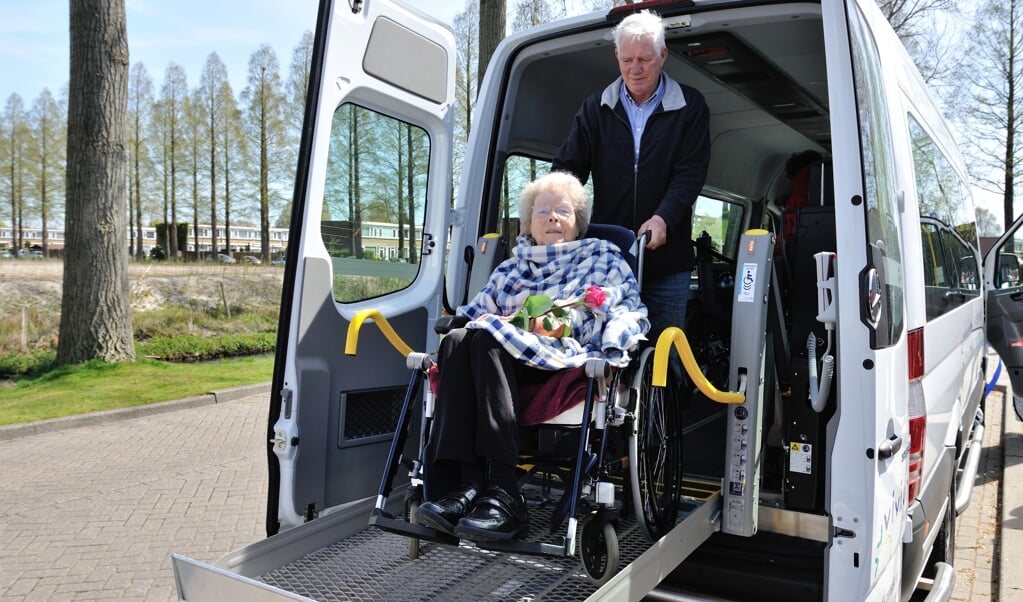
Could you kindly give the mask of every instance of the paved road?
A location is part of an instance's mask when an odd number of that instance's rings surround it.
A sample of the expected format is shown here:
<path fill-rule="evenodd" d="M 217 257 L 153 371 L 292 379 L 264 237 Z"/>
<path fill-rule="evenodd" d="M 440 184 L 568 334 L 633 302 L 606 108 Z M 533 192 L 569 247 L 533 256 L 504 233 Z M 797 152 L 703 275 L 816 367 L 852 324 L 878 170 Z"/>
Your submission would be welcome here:
<path fill-rule="evenodd" d="M 176 600 L 169 554 L 179 552 L 202 561 L 214 561 L 229 551 L 263 538 L 266 480 L 264 437 L 266 426 L 266 393 L 234 401 L 1 441 L 0 520 L 0 600 Z"/>
<path fill-rule="evenodd" d="M 169 554 L 175 551 L 208 563 L 263 536 L 266 488 L 264 446 L 266 391 L 237 400 L 0 441 L 0 464 L 3 468 L 0 496 L 0 596 L 1 600 L 176 600 Z M 1000 550 L 999 505 L 1003 480 L 1002 421 L 1016 419 L 1011 410 L 1003 417 L 1005 389 L 1001 387 L 989 397 L 985 451 L 972 503 L 959 520 L 955 600 L 1013 602 L 1023 600 L 1023 590 L 1009 588 L 999 597 L 999 556 L 1017 558 L 1015 548 Z"/>

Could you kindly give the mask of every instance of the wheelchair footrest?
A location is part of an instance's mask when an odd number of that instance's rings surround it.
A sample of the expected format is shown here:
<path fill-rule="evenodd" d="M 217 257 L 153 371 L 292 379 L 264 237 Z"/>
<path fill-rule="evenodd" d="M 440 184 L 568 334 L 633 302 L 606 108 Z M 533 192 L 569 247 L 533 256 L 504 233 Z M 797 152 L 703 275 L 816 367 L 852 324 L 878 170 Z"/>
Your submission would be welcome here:
<path fill-rule="evenodd" d="M 369 525 L 374 525 L 386 531 L 400 535 L 438 543 L 457 545 L 460 541 L 457 537 L 420 525 L 415 524 L 395 517 L 378 509 L 374 509 L 369 520 Z"/>
<path fill-rule="evenodd" d="M 535 555 L 568 556 L 567 548 L 564 537 L 559 537 L 560 544 L 545 543 L 520 540 L 508 541 L 482 541 L 474 542 L 478 548 L 503 552 L 508 552 Z"/>

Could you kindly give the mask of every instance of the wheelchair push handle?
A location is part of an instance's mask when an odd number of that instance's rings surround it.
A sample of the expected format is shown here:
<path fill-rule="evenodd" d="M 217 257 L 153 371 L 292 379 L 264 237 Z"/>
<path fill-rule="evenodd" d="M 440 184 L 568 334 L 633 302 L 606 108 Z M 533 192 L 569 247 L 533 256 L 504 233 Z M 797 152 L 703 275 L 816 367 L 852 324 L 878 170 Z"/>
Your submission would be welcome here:
<path fill-rule="evenodd" d="M 714 386 L 702 372 L 693 354 L 685 333 L 679 327 L 668 327 L 658 337 L 654 353 L 653 376 L 652 382 L 654 386 L 662 387 L 666 386 L 666 381 L 669 351 L 673 345 L 680 357 L 688 375 L 700 391 L 708 398 L 718 403 L 731 404 L 740 404 L 745 402 L 745 394 L 741 392 L 733 392 L 721 391 Z"/>
<path fill-rule="evenodd" d="M 369 308 L 358 311 L 352 319 L 347 332 L 345 350 L 345 355 L 356 356 L 359 332 L 364 322 L 369 319 L 376 324 L 387 340 L 403 357 L 407 357 L 414 352 L 396 332 L 386 319 L 378 310 Z"/>

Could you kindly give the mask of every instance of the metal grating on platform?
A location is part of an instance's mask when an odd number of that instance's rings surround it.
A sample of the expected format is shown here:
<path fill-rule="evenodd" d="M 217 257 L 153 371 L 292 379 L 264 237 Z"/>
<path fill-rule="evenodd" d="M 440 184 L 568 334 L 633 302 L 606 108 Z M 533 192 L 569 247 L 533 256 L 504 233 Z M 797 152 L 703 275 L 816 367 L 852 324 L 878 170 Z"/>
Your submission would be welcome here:
<path fill-rule="evenodd" d="M 542 600 L 560 601 L 583 600 L 597 590 L 581 569 L 579 559 L 523 555 L 483 550 L 465 542 L 458 546 L 423 543 L 419 559 L 409 561 L 407 538 L 374 528 L 370 528 L 259 577 L 262 582 L 320 601 L 381 600 Z M 621 568 L 633 561 L 650 545 L 632 520 L 628 518 L 619 529 Z M 537 516 L 532 520 L 537 532 L 531 531 L 530 538 L 546 535 L 547 517 Z"/>

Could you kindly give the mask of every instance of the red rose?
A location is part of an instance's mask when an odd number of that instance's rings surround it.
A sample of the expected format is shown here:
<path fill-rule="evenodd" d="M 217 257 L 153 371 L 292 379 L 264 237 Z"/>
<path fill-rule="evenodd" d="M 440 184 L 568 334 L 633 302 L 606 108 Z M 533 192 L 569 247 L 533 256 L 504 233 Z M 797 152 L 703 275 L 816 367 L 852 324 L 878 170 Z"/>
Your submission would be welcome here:
<path fill-rule="evenodd" d="M 587 288 L 584 297 L 584 303 L 589 307 L 594 308 L 598 308 L 603 305 L 606 300 L 606 294 L 603 289 L 595 285 L 594 285 Z"/>

